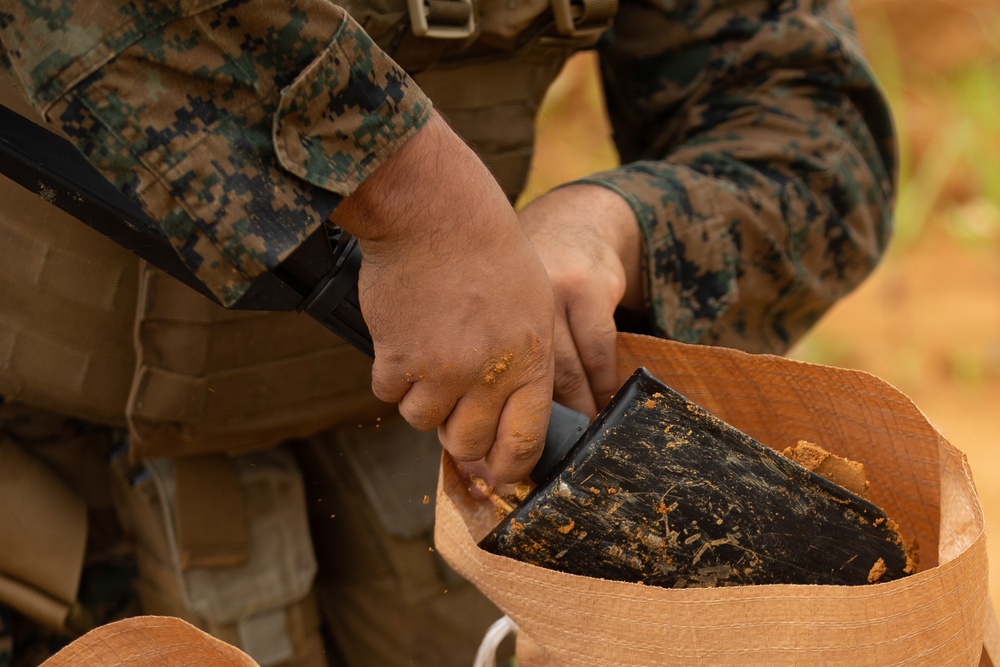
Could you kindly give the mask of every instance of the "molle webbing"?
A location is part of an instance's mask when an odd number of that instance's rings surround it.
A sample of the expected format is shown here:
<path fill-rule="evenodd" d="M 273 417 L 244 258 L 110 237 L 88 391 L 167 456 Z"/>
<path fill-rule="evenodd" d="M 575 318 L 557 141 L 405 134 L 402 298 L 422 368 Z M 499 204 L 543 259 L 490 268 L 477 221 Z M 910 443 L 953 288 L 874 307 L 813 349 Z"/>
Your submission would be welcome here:
<path fill-rule="evenodd" d="M 130 336 L 133 320 L 136 286 L 136 263 L 125 250 L 4 178 L 0 182 L 0 198 L 5 202 L 0 213 L 0 244 L 3 260 L 0 264 L 0 394 L 12 400 L 100 423 L 119 425 L 124 423 L 123 409 L 134 365 Z"/>
<path fill-rule="evenodd" d="M 511 202 L 516 200 L 524 186 L 531 163 L 535 136 L 535 118 L 545 93 L 572 52 L 593 45 L 610 24 L 618 8 L 618 0 L 526 0 L 515 4 L 502 0 L 473 0 L 473 33 L 463 40 L 454 32 L 448 37 L 419 36 L 418 23 L 433 22 L 436 16 L 447 17 L 447 24 L 454 25 L 464 18 L 467 5 L 459 0 L 432 0 L 429 4 L 414 0 L 369 0 L 363 10 L 376 40 L 416 81 L 456 132 L 474 149 L 501 185 Z M 390 29 L 392 18 L 409 11 L 409 21 L 399 18 L 394 30 Z"/>
<path fill-rule="evenodd" d="M 249 558 L 250 538 L 247 524 L 244 491 L 240 483 L 238 466 L 234 457 L 217 454 L 175 460 L 174 479 L 176 485 L 175 516 L 179 566 L 183 569 L 195 567 L 234 567 L 245 565 Z"/>
<path fill-rule="evenodd" d="M 18 402 L 101 423 L 123 425 L 125 403 L 134 366 L 131 339 L 136 297 L 137 262 L 129 252 L 92 230 L 37 195 L 0 176 L 0 310 L 0 395 Z M 41 119 L 18 94 L 7 76 L 0 74 L 0 103 L 41 124 Z"/>
<path fill-rule="evenodd" d="M 334 426 L 367 422 L 395 411 L 395 407 L 377 400 L 370 391 L 370 359 L 303 314 L 225 310 L 155 269 L 144 265 L 142 270 L 135 343 L 138 364 L 126 412 L 135 455 L 142 456 L 181 456 L 216 452 L 237 452 L 272 446 L 290 438 L 303 437 Z"/>

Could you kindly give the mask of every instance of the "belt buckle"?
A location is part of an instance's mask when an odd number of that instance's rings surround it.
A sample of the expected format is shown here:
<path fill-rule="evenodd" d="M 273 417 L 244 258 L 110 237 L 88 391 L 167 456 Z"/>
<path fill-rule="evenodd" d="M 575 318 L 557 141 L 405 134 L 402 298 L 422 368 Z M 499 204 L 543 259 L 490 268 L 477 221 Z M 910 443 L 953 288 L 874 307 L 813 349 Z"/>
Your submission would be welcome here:
<path fill-rule="evenodd" d="M 609 28 L 618 6 L 617 0 L 551 0 L 551 5 L 557 31 L 560 36 L 572 38 L 596 38 Z"/>
<path fill-rule="evenodd" d="M 411 23 L 411 30 L 415 36 L 420 37 L 443 39 L 465 39 L 473 35 L 475 31 L 475 15 L 472 0 L 408 0 L 408 6 Z M 450 23 L 435 21 L 432 3 L 440 7 L 448 6 L 448 13 L 454 15 L 467 11 L 467 17 L 464 22 Z"/>

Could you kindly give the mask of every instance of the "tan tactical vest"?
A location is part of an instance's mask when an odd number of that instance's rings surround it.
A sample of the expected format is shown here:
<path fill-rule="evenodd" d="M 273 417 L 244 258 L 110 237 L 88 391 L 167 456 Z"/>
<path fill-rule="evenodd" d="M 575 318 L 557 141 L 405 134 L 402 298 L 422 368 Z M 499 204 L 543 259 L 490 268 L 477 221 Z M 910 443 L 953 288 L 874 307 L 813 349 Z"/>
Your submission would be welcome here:
<path fill-rule="evenodd" d="M 370 360 L 303 314 L 227 311 L 147 264 L 34 195 L 0 176 L 0 394 L 7 399 L 102 423 L 129 426 L 134 453 L 141 457 L 248 451 L 336 426 L 371 421 L 396 409 L 376 400 L 370 392 Z M 382 48 L 408 69 L 454 128 L 478 152 L 513 202 L 525 184 L 534 144 L 534 118 L 545 91 L 573 50 L 594 42 L 614 12 L 615 0 L 595 0 L 571 6 L 568 0 L 476 0 L 352 0 L 345 5 Z M 35 113 L 20 99 L 5 76 L 0 76 L 0 102 L 34 119 Z"/>

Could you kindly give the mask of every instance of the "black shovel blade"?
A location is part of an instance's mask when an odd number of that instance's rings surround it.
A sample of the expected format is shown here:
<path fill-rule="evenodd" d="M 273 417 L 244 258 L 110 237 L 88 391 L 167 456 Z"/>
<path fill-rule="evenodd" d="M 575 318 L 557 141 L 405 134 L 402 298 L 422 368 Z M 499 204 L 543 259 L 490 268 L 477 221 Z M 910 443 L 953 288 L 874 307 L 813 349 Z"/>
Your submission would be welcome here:
<path fill-rule="evenodd" d="M 638 369 L 581 438 L 559 469 L 479 543 L 484 550 L 558 571 L 592 577 L 666 587 L 702 587 L 784 583 L 852 585 L 891 581 L 911 572 L 912 565 L 894 523 L 877 506 L 797 464 L 760 443 L 670 389 L 643 369 Z"/>

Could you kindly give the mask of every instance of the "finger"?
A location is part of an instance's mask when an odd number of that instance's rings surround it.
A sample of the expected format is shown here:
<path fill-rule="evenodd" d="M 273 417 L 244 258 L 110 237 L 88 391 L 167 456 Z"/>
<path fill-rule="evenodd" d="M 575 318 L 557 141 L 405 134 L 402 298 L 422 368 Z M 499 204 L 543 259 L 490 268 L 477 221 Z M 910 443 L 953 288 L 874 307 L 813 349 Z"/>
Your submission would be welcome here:
<path fill-rule="evenodd" d="M 603 308 L 597 308 L 594 303 L 589 303 L 569 313 L 569 328 L 580 363 L 584 369 L 590 394 L 598 409 L 603 408 L 619 387 L 617 367 L 617 329 L 612 313 Z"/>
<path fill-rule="evenodd" d="M 455 408 L 457 397 L 426 382 L 417 381 L 409 385 L 409 389 L 399 402 L 399 412 L 410 425 L 421 431 L 428 431 L 438 427 L 448 419 Z"/>
<path fill-rule="evenodd" d="M 418 372 L 398 370 L 402 367 L 397 364 L 393 364 L 386 361 L 388 354 L 383 359 L 377 353 L 372 368 L 372 390 L 375 396 L 383 401 L 391 403 L 400 403 L 415 383 L 422 379 L 422 375 Z"/>
<path fill-rule="evenodd" d="M 546 386 L 536 384 L 523 387 L 508 397 L 497 427 L 496 439 L 485 459 L 489 477 L 499 482 L 514 483 L 528 479 L 533 468 L 541 456 L 551 409 L 551 393 Z"/>
<path fill-rule="evenodd" d="M 502 408 L 502 397 L 493 396 L 481 391 L 462 396 L 456 403 L 447 418 L 438 428 L 438 434 L 443 447 L 459 462 L 468 462 L 477 461 L 484 458 L 494 444 Z"/>
<path fill-rule="evenodd" d="M 484 492 L 484 486 L 488 488 L 496 486 L 498 482 L 493 477 L 486 465 L 485 459 L 481 459 L 473 462 L 455 462 L 455 466 L 461 478 L 467 482 L 467 488 L 471 497 L 477 500 L 484 500 L 488 497 Z M 476 478 L 483 481 L 482 485 L 475 483 Z"/>
<path fill-rule="evenodd" d="M 597 415 L 597 408 L 586 369 L 582 361 L 567 319 L 568 315 L 564 312 L 557 318 L 553 340 L 553 349 L 555 361 L 554 396 L 556 400 L 567 407 L 583 412 L 592 418 Z"/>

